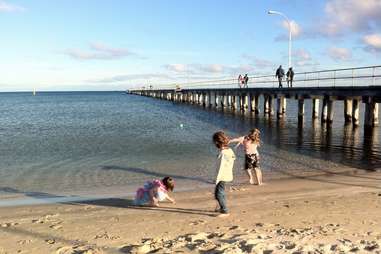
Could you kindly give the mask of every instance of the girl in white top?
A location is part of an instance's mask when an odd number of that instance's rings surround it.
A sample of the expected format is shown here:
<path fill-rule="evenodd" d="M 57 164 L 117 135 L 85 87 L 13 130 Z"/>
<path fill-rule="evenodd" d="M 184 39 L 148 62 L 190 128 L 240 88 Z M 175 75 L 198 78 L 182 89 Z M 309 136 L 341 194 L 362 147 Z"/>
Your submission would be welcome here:
<path fill-rule="evenodd" d="M 229 143 L 238 143 L 236 146 L 243 145 L 245 153 L 245 169 L 249 177 L 250 184 L 256 184 L 260 185 L 263 183 L 262 174 L 261 170 L 259 166 L 259 156 L 257 148 L 260 146 L 260 131 L 257 129 L 251 129 L 248 135 L 239 137 L 234 139 L 230 139 Z M 254 180 L 252 171 L 253 173 L 254 171 L 255 181 Z"/>
<path fill-rule="evenodd" d="M 231 148 L 228 147 L 229 139 L 224 132 L 220 131 L 213 134 L 213 141 L 219 151 L 217 162 L 216 178 L 215 183 L 215 198 L 217 201 L 216 213 L 217 212 L 221 213 L 217 217 L 225 217 L 229 215 L 228 209 L 226 204 L 225 193 L 225 183 L 233 181 L 233 169 L 235 157 L 234 153 Z"/>

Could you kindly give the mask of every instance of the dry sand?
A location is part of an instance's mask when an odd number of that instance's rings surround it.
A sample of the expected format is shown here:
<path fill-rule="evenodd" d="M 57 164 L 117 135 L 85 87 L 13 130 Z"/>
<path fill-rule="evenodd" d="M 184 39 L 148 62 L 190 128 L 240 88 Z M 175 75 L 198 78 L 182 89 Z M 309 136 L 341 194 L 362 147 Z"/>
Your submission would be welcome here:
<path fill-rule="evenodd" d="M 274 180 L 263 186 L 234 185 L 227 190 L 228 204 L 232 215 L 225 218 L 217 218 L 214 212 L 215 204 L 211 189 L 191 192 L 173 193 L 178 204 L 163 203 L 161 208 L 133 207 L 129 199 L 109 199 L 86 202 L 0 208 L 0 253 L 55 253 L 59 254 L 80 253 L 261 253 L 381 253 L 381 172 L 343 173 L 301 177 L 293 179 Z"/>

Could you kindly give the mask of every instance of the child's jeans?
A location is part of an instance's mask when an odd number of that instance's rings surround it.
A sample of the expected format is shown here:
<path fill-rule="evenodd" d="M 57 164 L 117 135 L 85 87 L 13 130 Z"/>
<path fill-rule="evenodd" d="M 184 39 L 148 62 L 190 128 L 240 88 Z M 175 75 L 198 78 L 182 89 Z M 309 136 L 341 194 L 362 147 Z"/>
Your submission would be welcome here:
<path fill-rule="evenodd" d="M 225 193 L 225 182 L 223 181 L 219 181 L 215 188 L 215 197 L 219 204 L 220 208 L 220 212 L 223 213 L 228 213 L 228 210 L 226 206 Z"/>

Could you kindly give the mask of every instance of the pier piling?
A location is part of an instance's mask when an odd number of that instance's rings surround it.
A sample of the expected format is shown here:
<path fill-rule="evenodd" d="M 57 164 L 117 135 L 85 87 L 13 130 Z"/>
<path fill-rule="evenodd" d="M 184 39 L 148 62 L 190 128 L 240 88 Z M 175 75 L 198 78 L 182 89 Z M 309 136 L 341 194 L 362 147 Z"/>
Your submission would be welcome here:
<path fill-rule="evenodd" d="M 283 95 L 282 97 L 282 113 L 285 114 L 286 113 L 286 109 L 287 101 L 285 97 Z"/>
<path fill-rule="evenodd" d="M 256 96 L 254 94 L 250 94 L 250 110 L 251 112 L 255 112 Z"/>
<path fill-rule="evenodd" d="M 260 113 L 259 104 L 259 95 L 255 95 L 255 104 L 254 108 L 255 114 L 259 114 Z"/>
<path fill-rule="evenodd" d="M 325 98 L 324 97 L 322 105 L 321 118 L 321 122 L 324 123 L 327 121 L 327 114 L 328 110 L 327 109 L 328 100 L 329 99 Z"/>
<path fill-rule="evenodd" d="M 303 120 L 304 114 L 304 98 L 299 98 L 298 101 L 298 120 Z"/>
<path fill-rule="evenodd" d="M 243 110 L 246 111 L 249 107 L 249 94 L 244 94 L 243 97 Z"/>
<path fill-rule="evenodd" d="M 351 99 L 345 99 L 344 102 L 344 113 L 345 123 L 350 123 L 352 120 L 352 104 L 353 106 L 352 101 Z"/>
<path fill-rule="evenodd" d="M 313 98 L 312 101 L 312 118 L 314 119 L 318 118 L 319 112 L 319 99 L 315 98 Z"/>
<path fill-rule="evenodd" d="M 277 117 L 279 118 L 283 117 L 283 116 L 285 112 L 285 105 L 284 105 L 286 100 L 285 99 L 283 96 L 277 98 Z"/>
<path fill-rule="evenodd" d="M 270 109 L 269 111 L 269 97 L 270 96 L 266 95 L 264 97 L 264 113 L 265 115 L 269 113 Z"/>
<path fill-rule="evenodd" d="M 339 86 L 341 87 L 295 87 L 291 89 L 282 89 L 266 87 L 244 88 L 246 89 L 232 88 L 223 88 L 177 89 L 133 90 L 128 93 L 170 101 L 176 103 L 187 103 L 206 107 L 228 109 L 243 113 L 248 111 L 258 115 L 260 111 L 260 102 L 263 97 L 263 112 L 265 116 L 270 116 L 274 113 L 273 103 L 275 97 L 276 99 L 276 112 L 279 123 L 285 116 L 287 99 L 293 100 L 294 99 L 298 100 L 298 105 L 297 116 L 299 120 L 303 120 L 305 115 L 305 103 L 311 98 L 312 107 L 311 112 L 314 123 L 318 122 L 319 114 L 319 104 L 321 104 L 321 110 L 320 117 L 322 123 L 327 123 L 327 127 L 333 122 L 335 101 L 343 101 L 344 120 L 347 125 L 351 122 L 355 126 L 359 125 L 360 103 L 364 103 L 365 107 L 363 126 L 368 127 L 379 126 L 378 108 L 381 101 L 381 86 L 347 87 Z"/>
<path fill-rule="evenodd" d="M 352 122 L 354 126 L 360 125 L 359 124 L 359 101 L 358 99 L 354 99 L 352 103 Z"/>
<path fill-rule="evenodd" d="M 235 95 L 234 98 L 234 108 L 236 111 L 240 111 L 240 106 L 241 108 L 240 103 L 240 97 L 239 95 Z"/>
<path fill-rule="evenodd" d="M 327 123 L 330 124 L 333 122 L 334 110 L 334 101 L 332 99 L 328 99 L 327 104 Z"/>
<path fill-rule="evenodd" d="M 369 127 L 377 126 L 379 125 L 378 112 L 378 105 L 372 98 L 368 98 L 365 105 L 365 109 L 364 126 Z"/>

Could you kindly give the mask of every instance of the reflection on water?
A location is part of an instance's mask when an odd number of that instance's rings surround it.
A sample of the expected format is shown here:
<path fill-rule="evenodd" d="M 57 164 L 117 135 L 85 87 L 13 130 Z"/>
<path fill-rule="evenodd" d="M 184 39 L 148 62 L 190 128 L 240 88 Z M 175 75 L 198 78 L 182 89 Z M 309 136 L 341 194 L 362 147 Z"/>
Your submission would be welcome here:
<path fill-rule="evenodd" d="M 335 103 L 334 114 L 335 115 L 333 124 L 329 125 L 321 122 L 319 117 L 312 119 L 310 110 L 312 112 L 311 102 L 306 100 L 306 110 L 304 120 L 297 119 L 297 100 L 287 100 L 287 116 L 279 118 L 262 114 L 256 115 L 252 113 L 244 113 L 244 117 L 238 112 L 231 113 L 236 116 L 241 116 L 242 121 L 249 121 L 257 128 L 261 129 L 265 143 L 270 143 L 276 145 L 280 149 L 284 149 L 291 153 L 302 154 L 326 160 L 361 169 L 369 170 L 381 168 L 381 153 L 379 140 L 380 128 L 365 128 L 362 126 L 355 126 L 351 124 L 345 124 L 343 112 L 343 103 L 339 102 Z M 361 105 L 361 114 L 363 114 L 363 105 Z"/>
<path fill-rule="evenodd" d="M 379 130 L 375 128 L 365 128 L 364 132 L 363 151 L 363 160 L 368 160 L 371 165 L 375 168 L 379 167 L 380 157 L 380 152 L 376 150 L 376 149 L 380 147 L 379 142 Z"/>
<path fill-rule="evenodd" d="M 211 109 L 198 106 L 123 94 L 124 93 L 43 93 L 33 97 L 28 94 L 0 94 L 0 197 L 2 188 L 18 189 L 18 193 L 39 192 L 59 194 L 64 193 L 82 192 L 97 193 L 107 189 L 109 193 L 132 191 L 145 180 L 166 175 L 174 175 L 180 183 L 176 186 L 187 188 L 196 188 L 204 185 L 214 178 L 216 150 L 211 142 L 211 135 L 218 130 L 223 130 L 233 137 L 246 134 L 251 128 L 260 128 L 262 135 L 262 145 L 260 149 L 262 169 L 266 172 L 290 172 L 294 170 L 324 170 L 346 166 L 369 170 L 381 167 L 381 148 L 379 140 L 380 128 L 367 129 L 344 124 L 343 105 L 339 102 L 335 103 L 333 124 L 329 126 L 321 123 L 319 118 L 313 120 L 311 116 L 311 104 L 309 100 L 305 100 L 305 118 L 298 122 L 296 100 L 287 100 L 287 112 L 283 118 L 277 119 L 276 114 L 264 117 L 262 103 L 259 116 L 249 112 L 244 114 L 226 109 Z M 236 152 L 238 159 L 235 172 L 237 176 L 244 176 L 242 151 L 240 147 Z M 360 118 L 364 110 L 361 106 Z"/>

